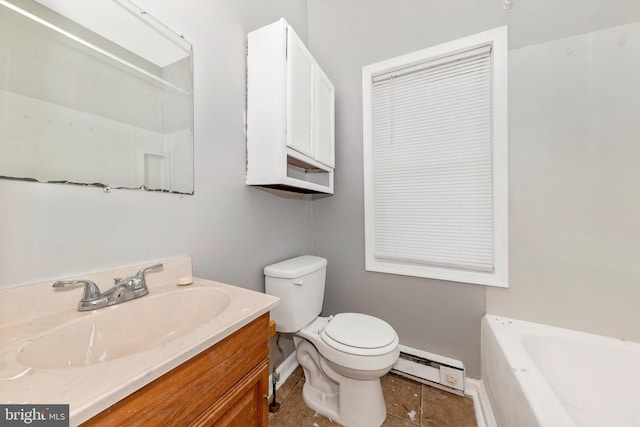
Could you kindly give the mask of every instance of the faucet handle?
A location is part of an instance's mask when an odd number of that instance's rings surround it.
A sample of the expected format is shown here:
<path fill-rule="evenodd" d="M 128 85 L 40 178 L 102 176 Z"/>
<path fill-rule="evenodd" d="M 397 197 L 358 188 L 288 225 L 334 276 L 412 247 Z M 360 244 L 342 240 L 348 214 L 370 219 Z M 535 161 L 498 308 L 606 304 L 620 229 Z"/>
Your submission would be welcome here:
<path fill-rule="evenodd" d="M 145 273 L 149 270 L 161 268 L 163 267 L 163 264 L 159 263 L 160 264 L 153 265 L 142 269 L 136 273 L 135 278 L 137 279 L 136 288 L 145 288 L 147 287 L 145 277 Z"/>
<path fill-rule="evenodd" d="M 55 288 L 70 286 L 78 284 L 84 284 L 84 288 L 83 295 L 81 301 L 92 301 L 101 298 L 101 293 L 97 285 L 93 281 L 85 279 L 80 280 L 56 281 L 52 286 Z"/>
<path fill-rule="evenodd" d="M 164 264 L 160 263 L 158 264 L 141 269 L 135 276 L 144 281 L 145 274 L 147 270 L 162 268 Z"/>

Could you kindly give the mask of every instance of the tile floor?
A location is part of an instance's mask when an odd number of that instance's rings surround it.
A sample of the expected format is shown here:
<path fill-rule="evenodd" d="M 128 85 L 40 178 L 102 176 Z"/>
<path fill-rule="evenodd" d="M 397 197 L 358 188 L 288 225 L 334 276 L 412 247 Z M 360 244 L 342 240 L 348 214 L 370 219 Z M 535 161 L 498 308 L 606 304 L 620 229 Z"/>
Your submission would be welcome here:
<path fill-rule="evenodd" d="M 387 409 L 387 417 L 382 427 L 414 427 L 418 426 L 439 427 L 477 427 L 472 399 L 468 397 L 461 397 L 390 373 L 382 377 L 381 381 Z M 281 405 L 280 410 L 274 414 L 270 414 L 270 427 L 341 427 L 338 423 L 332 421 L 310 409 L 305 404 L 302 397 L 302 389 L 304 382 L 302 369 L 298 367 L 294 372 L 277 391 L 277 400 Z"/>

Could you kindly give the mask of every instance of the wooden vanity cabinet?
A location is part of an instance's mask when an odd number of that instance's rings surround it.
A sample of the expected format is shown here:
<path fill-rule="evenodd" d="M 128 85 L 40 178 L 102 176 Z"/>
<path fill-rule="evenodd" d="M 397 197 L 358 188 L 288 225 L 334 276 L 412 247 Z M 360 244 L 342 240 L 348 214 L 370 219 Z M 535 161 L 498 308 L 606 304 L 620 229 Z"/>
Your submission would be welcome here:
<path fill-rule="evenodd" d="M 228 337 L 85 422 L 82 426 L 209 426 L 268 427 L 268 409 L 267 405 L 269 366 L 269 314 L 267 313 Z"/>

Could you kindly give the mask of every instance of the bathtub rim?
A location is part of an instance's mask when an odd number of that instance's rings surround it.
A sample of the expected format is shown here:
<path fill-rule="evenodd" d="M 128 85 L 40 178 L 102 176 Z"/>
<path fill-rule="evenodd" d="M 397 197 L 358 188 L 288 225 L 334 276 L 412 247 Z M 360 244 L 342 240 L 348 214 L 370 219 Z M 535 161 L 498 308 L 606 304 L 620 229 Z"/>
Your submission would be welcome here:
<path fill-rule="evenodd" d="M 491 314 L 486 314 L 482 319 L 481 333 L 482 371 L 482 377 L 497 421 L 501 426 L 501 416 L 517 417 L 515 409 L 520 410 L 520 415 L 529 415 L 534 418 L 529 425 L 534 426 L 576 427 L 575 422 L 560 401 L 559 398 L 544 378 L 543 374 L 529 355 L 523 344 L 524 334 L 539 333 L 530 331 L 538 326 L 556 328 L 549 326 Z M 493 350 L 498 351 L 505 361 L 511 375 L 504 377 L 498 382 L 516 384 L 525 402 L 510 402 L 509 412 L 502 411 L 495 396 L 498 392 L 488 372 L 489 362 L 485 359 L 488 350 L 486 345 L 490 337 L 496 341 L 497 346 Z M 513 403 L 518 403 L 521 407 L 512 407 Z M 500 400 L 504 400 L 506 396 L 501 396 Z"/>

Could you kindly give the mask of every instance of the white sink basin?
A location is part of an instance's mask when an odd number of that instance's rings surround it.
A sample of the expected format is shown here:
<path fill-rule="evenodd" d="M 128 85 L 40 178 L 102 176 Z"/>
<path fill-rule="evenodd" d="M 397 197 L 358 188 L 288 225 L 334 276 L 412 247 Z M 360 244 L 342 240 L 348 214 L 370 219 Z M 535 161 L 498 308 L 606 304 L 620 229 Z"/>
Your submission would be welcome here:
<path fill-rule="evenodd" d="M 17 355 L 17 361 L 26 366 L 35 368 L 54 369 L 86 366 L 109 361 L 145 351 L 180 337 L 209 322 L 228 307 L 230 300 L 229 294 L 220 289 L 204 287 L 196 288 L 177 288 L 173 291 L 142 297 L 128 302 L 87 313 L 78 313 L 79 317 L 37 336 L 21 348 Z"/>

